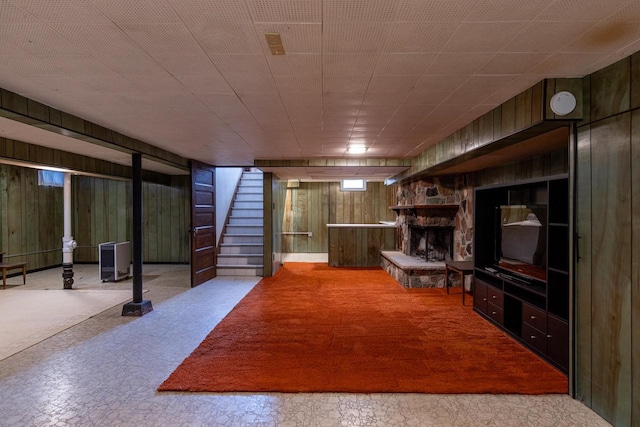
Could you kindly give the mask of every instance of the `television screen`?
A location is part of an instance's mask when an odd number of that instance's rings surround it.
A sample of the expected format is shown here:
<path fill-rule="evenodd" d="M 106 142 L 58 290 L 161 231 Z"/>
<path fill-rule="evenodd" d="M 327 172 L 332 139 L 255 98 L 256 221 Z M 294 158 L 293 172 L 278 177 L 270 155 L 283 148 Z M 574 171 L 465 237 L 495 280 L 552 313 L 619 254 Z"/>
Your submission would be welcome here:
<path fill-rule="evenodd" d="M 511 205 L 509 206 L 501 206 L 500 213 L 500 228 L 501 232 L 499 266 L 523 276 L 540 280 L 546 280 L 546 206 L 524 205 Z"/>

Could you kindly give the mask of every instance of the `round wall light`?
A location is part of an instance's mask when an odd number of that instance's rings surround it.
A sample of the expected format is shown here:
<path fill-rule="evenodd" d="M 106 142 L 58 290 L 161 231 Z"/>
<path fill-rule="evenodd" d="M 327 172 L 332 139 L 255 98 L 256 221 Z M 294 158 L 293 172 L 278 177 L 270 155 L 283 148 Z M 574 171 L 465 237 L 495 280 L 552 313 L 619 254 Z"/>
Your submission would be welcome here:
<path fill-rule="evenodd" d="M 571 93 L 567 91 L 562 91 L 553 95 L 550 101 L 550 107 L 553 112 L 557 115 L 562 116 L 566 115 L 570 113 L 575 110 L 576 104 L 576 100 L 575 96 Z"/>

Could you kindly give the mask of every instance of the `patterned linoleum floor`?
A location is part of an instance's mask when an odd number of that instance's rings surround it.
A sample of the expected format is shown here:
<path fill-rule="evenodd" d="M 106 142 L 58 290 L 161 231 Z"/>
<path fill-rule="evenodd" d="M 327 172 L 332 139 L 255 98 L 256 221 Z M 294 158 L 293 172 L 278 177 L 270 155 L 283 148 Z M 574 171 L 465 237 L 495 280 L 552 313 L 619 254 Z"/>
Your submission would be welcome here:
<path fill-rule="evenodd" d="M 188 289 L 188 266 L 145 266 L 145 299 L 152 300 L 154 311 L 140 318 L 120 317 L 121 307 L 117 306 L 0 362 L 0 426 L 341 426 L 607 426 L 606 422 L 581 403 L 565 395 L 531 396 L 505 395 L 337 394 L 286 394 L 264 393 L 215 394 L 157 393 L 156 388 L 208 333 L 257 282 L 257 278 L 220 277 L 194 289 Z M 27 275 L 27 283 L 37 289 L 58 285 L 60 273 L 51 271 Z M 77 266 L 77 286 L 100 286 L 117 289 L 131 287 L 131 282 L 97 284 L 89 279 L 97 267 L 87 266 L 85 284 L 81 279 L 83 266 Z"/>

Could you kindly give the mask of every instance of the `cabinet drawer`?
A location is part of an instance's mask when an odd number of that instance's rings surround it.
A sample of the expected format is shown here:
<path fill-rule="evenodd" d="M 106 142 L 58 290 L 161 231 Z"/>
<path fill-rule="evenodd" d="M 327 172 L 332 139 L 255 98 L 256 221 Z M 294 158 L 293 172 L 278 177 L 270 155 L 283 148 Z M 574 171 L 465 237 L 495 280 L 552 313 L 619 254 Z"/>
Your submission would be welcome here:
<path fill-rule="evenodd" d="M 488 302 L 502 309 L 504 307 L 503 304 L 503 292 L 500 290 L 496 289 L 492 287 L 488 287 L 487 291 L 488 297 L 487 295 Z"/>
<path fill-rule="evenodd" d="M 475 308 L 483 313 L 487 314 L 487 284 L 479 280 L 475 279 L 474 284 L 474 296 L 473 303 Z"/>
<path fill-rule="evenodd" d="M 547 338 L 546 334 L 536 329 L 525 323 L 523 323 L 522 328 L 522 336 L 523 340 L 543 354 L 546 354 L 547 350 Z"/>
<path fill-rule="evenodd" d="M 523 303 L 522 308 L 522 320 L 523 322 L 540 331 L 545 332 L 547 331 L 547 314 L 543 311 L 538 308 L 525 303 Z"/>
<path fill-rule="evenodd" d="M 560 366 L 563 370 L 568 371 L 569 336 L 568 338 L 569 331 L 567 322 L 557 319 L 553 316 L 549 316 L 548 321 L 548 329 L 547 342 L 548 346 L 547 351 L 548 357 Z"/>
<path fill-rule="evenodd" d="M 487 305 L 487 310 L 486 314 L 495 322 L 501 325 L 503 325 L 504 315 L 503 309 L 489 302 Z"/>

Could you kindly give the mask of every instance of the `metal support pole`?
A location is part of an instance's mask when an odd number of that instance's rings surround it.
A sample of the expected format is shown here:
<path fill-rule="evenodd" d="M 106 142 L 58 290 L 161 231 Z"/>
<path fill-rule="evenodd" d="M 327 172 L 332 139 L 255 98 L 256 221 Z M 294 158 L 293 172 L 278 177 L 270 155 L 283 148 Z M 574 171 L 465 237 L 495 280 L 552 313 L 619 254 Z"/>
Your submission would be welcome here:
<path fill-rule="evenodd" d="M 143 289 L 142 279 L 143 243 L 143 223 L 142 200 L 142 159 L 140 153 L 134 153 L 132 156 L 132 250 L 133 272 L 133 302 L 124 305 L 122 315 L 125 316 L 141 316 L 153 310 L 152 306 L 150 301 L 142 299 Z"/>
<path fill-rule="evenodd" d="M 63 285 L 64 289 L 72 289 L 74 281 L 73 262 L 73 251 L 77 245 L 71 234 L 71 173 L 68 172 L 64 173 L 63 198 L 63 215 L 64 219 L 62 245 L 63 265 L 63 270 L 62 274 L 63 280 Z"/>

